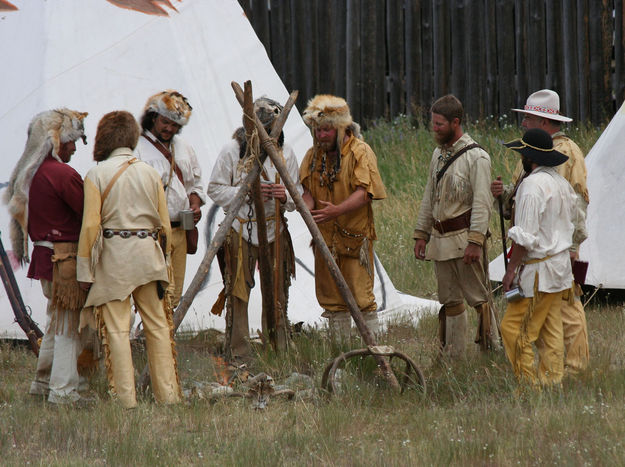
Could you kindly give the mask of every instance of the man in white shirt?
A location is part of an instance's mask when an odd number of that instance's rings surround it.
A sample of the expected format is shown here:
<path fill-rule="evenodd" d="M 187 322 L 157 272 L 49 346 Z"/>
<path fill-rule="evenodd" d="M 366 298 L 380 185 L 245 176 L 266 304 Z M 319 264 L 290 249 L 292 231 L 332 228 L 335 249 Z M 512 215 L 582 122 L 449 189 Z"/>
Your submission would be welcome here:
<path fill-rule="evenodd" d="M 521 139 L 504 144 L 521 154 L 524 169 L 529 175 L 522 181 L 517 192 L 514 225 L 507 234 L 512 241 L 512 253 L 503 281 L 504 290 L 508 293 L 517 286 L 523 296 L 509 302 L 501 326 L 501 333 L 506 353 L 518 378 L 533 384 L 555 385 L 560 383 L 563 375 L 563 357 L 564 353 L 561 308 L 562 293 L 570 288 L 572 275 L 569 251 L 572 241 L 576 212 L 576 195 L 569 183 L 558 172 L 556 167 L 567 160 L 568 156 L 554 150 L 551 136 L 542 129 L 529 129 Z M 534 366 L 534 355 L 532 344 L 537 346 L 539 357 L 538 370 Z"/>
<path fill-rule="evenodd" d="M 219 257 L 224 278 L 226 306 L 226 353 L 229 358 L 245 358 L 249 356 L 248 302 L 251 289 L 254 285 L 254 271 L 259 253 L 258 231 L 253 200 L 248 195 L 247 202 L 239 210 Z M 279 239 L 278 296 L 279 307 L 276 328 L 278 347 L 284 347 L 287 337 L 287 323 L 286 314 L 290 281 L 295 272 L 294 254 L 290 236 L 283 215 L 283 211 L 293 211 L 296 207 L 294 201 L 282 183 L 276 183 L 277 170 L 268 157 L 261 172 L 261 191 L 264 201 L 270 264 L 275 268 L 275 257 L 276 221 L 281 226 Z M 223 146 L 214 165 L 208 186 L 208 196 L 226 212 L 255 160 L 249 154 L 244 127 L 236 130 L 231 140 Z M 272 99 L 261 97 L 254 102 L 254 111 L 269 133 L 275 120 L 282 111 L 282 106 Z M 299 181 L 299 166 L 293 149 L 283 142 L 284 137 L 282 133 L 277 142 L 290 176 L 302 195 L 303 191 Z M 212 312 L 220 314 L 224 303 L 218 301 Z M 267 332 L 267 316 L 262 315 L 263 331 Z M 280 201 L 280 210 L 276 213 L 276 200 Z"/>
<path fill-rule="evenodd" d="M 200 207 L 207 202 L 201 180 L 201 169 L 194 149 L 177 135 L 188 121 L 191 115 L 192 108 L 185 97 L 176 91 L 167 90 L 150 97 L 145 106 L 141 121 L 142 133 L 135 151 L 136 157 L 144 161 L 157 170 L 161 177 L 165 190 L 172 231 L 172 241 L 171 264 L 173 271 L 173 279 L 169 287 L 172 309 L 177 306 L 181 298 L 186 268 L 187 242 L 186 230 L 182 230 L 180 212 L 186 210 L 192 210 L 195 225 L 201 219 Z"/>

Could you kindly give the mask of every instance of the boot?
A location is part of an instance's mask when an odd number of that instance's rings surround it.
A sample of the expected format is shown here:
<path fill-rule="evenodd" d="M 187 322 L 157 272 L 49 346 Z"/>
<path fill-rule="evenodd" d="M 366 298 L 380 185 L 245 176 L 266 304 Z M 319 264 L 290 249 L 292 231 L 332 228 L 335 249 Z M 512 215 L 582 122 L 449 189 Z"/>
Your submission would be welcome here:
<path fill-rule="evenodd" d="M 499 335 L 497 322 L 493 307 L 490 306 L 489 303 L 484 303 L 475 307 L 478 314 L 478 327 L 475 342 L 479 344 L 482 351 L 493 350 L 497 350 L 501 347 L 499 339 Z"/>
<path fill-rule="evenodd" d="M 374 312 L 366 312 L 362 313 L 363 319 L 365 323 L 376 340 L 379 334 L 379 321 L 377 312 L 373 311 Z"/>
<path fill-rule="evenodd" d="M 328 318 L 328 322 L 331 339 L 336 343 L 340 344 L 349 341 L 351 329 L 351 316 L 349 312 L 328 312 L 324 313 Z"/>
<path fill-rule="evenodd" d="M 444 349 L 445 354 L 452 358 L 459 358 L 465 356 L 466 344 L 467 322 L 467 314 L 465 310 L 462 313 L 454 316 L 447 315 L 445 331 L 446 343 Z"/>

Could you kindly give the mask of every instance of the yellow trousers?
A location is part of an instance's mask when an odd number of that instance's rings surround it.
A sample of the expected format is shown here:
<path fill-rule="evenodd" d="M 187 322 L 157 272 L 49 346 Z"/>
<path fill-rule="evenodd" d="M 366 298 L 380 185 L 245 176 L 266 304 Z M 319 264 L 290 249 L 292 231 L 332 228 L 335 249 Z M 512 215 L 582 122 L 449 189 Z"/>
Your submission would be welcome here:
<path fill-rule="evenodd" d="M 563 292 L 561 311 L 563 327 L 565 354 L 565 366 L 575 371 L 583 370 L 588 366 L 589 358 L 589 351 L 587 325 L 583 306 L 579 297 L 575 297 L 574 301 L 570 303 L 568 298 L 570 294 L 574 294 L 574 289 Z"/>
<path fill-rule="evenodd" d="M 373 291 L 374 283 L 374 278 L 361 263 L 359 258 L 345 255 L 336 255 L 335 260 L 361 312 L 375 312 L 377 308 Z M 319 304 L 324 310 L 332 312 L 344 312 L 349 313 L 349 308 L 343 299 L 322 255 L 315 251 L 315 278 L 316 294 Z M 374 259 L 373 254 L 373 242 L 369 242 L 368 255 L 370 264 L 373 272 Z"/>
<path fill-rule="evenodd" d="M 180 389 L 176 372 L 170 329 L 162 303 L 157 294 L 156 281 L 135 288 L 132 294 L 135 305 L 142 319 L 146 341 L 148 360 L 153 393 L 156 401 L 160 403 L 174 403 L 180 400 Z M 129 296 L 124 301 L 116 300 L 100 306 L 105 329 L 103 340 L 108 347 L 109 383 L 112 389 L 124 407 L 131 408 L 136 406 L 135 378 L 129 338 L 131 305 Z"/>
<path fill-rule="evenodd" d="M 563 360 L 564 352 L 561 310 L 562 292 L 550 293 L 537 292 L 535 298 L 525 298 L 508 304 L 504 317 L 501 323 L 501 334 L 506 354 L 511 363 L 518 378 L 523 381 L 528 381 L 533 384 L 541 383 L 547 385 L 559 384 L 563 376 Z M 533 344 L 536 344 L 539 357 L 539 363 L 537 371 L 534 364 Z"/>
<path fill-rule="evenodd" d="M 169 285 L 168 290 L 171 294 L 172 300 L 172 308 L 175 309 L 178 305 L 182 296 L 185 276 L 187 254 L 186 231 L 178 227 L 172 229 L 172 249 L 170 259 L 173 272 L 173 280 Z"/>

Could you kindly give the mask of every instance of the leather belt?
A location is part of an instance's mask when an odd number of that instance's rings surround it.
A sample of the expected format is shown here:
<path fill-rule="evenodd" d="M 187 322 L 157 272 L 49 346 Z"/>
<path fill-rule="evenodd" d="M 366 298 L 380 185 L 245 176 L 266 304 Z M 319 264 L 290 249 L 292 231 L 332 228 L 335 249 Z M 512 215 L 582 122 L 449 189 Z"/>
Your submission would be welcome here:
<path fill-rule="evenodd" d="M 436 219 L 434 221 L 433 227 L 441 234 L 452 232 L 464 229 L 470 227 L 471 215 L 472 210 L 470 209 L 459 216 L 441 221 Z"/>
<path fill-rule="evenodd" d="M 154 239 L 154 240 L 158 240 L 158 230 L 149 231 L 151 230 L 123 230 L 103 229 L 103 237 L 108 239 L 116 235 L 122 238 L 126 239 L 135 236 L 142 239 L 150 237 Z"/>

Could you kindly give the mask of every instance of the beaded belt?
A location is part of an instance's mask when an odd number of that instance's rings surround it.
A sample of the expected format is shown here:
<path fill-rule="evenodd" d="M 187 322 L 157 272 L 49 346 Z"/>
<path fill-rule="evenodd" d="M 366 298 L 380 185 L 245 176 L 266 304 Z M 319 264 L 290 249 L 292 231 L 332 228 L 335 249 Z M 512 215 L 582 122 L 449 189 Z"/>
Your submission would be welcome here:
<path fill-rule="evenodd" d="M 122 238 L 126 239 L 135 236 L 139 238 L 146 238 L 150 237 L 154 239 L 154 240 L 158 240 L 158 230 L 123 230 L 103 229 L 103 238 L 111 238 L 116 235 L 120 236 Z"/>

